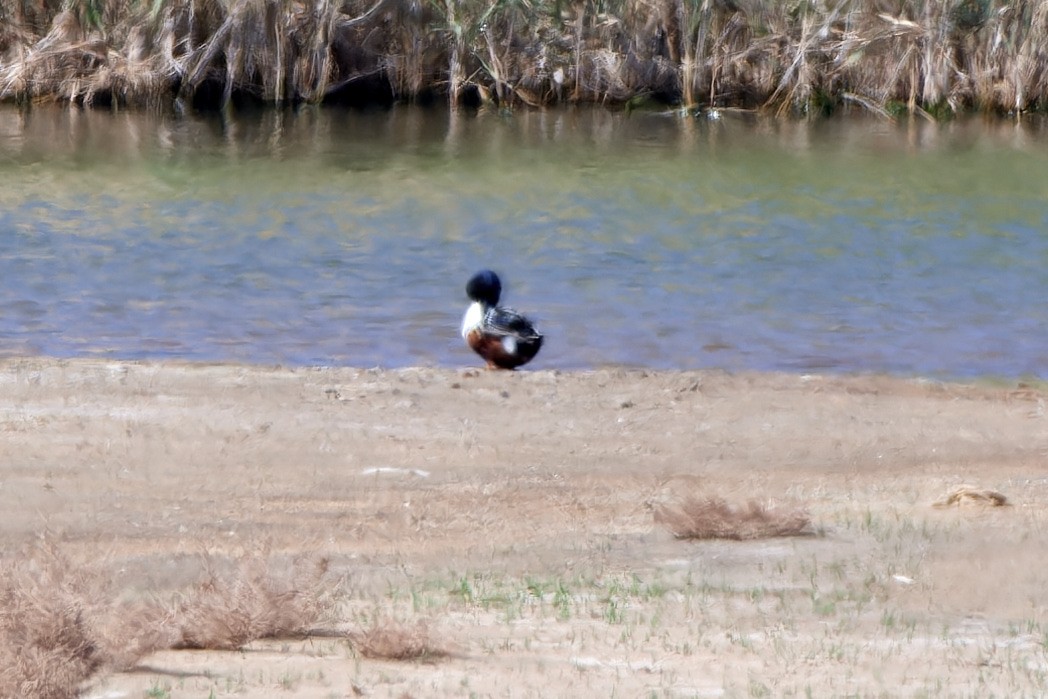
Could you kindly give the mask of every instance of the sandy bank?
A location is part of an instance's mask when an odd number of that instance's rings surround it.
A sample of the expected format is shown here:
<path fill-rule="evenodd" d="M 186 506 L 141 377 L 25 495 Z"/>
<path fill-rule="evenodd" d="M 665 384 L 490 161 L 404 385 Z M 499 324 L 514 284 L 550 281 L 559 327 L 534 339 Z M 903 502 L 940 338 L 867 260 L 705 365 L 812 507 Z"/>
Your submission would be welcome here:
<path fill-rule="evenodd" d="M 264 544 L 274 555 L 308 553 L 328 556 L 346 580 L 345 618 L 378 613 L 430 623 L 457 655 L 440 663 L 419 665 L 361 660 L 339 640 L 260 643 L 251 654 L 166 652 L 150 658 L 144 671 L 104 677 L 89 691 L 137 696 L 157 685 L 174 697 L 239 696 L 532 696 L 632 696 L 653 692 L 680 695 L 816 693 L 1035 692 L 1046 687 L 1048 618 L 1046 544 L 1048 420 L 1040 387 L 959 385 L 889 378 L 624 371 L 503 373 L 419 368 L 407 370 L 303 369 L 27 359 L 0 362 L 0 503 L 5 514 L 4 549 L 12 552 L 45 530 L 74 561 L 111 568 L 131 593 L 176 591 L 199 574 L 199 553 L 232 554 Z M 690 494 L 713 494 L 737 503 L 752 499 L 807 508 L 821 533 L 813 537 L 745 543 L 678 541 L 653 521 L 652 509 Z M 993 510 L 929 507 L 944 492 L 966 481 L 1004 492 L 1014 505 Z"/>

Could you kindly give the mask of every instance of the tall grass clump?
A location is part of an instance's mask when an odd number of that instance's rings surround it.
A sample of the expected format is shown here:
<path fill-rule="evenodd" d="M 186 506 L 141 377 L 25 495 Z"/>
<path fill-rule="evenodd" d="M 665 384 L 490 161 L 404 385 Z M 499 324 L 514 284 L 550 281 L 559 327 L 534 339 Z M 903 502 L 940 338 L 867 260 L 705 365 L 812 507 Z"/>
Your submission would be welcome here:
<path fill-rule="evenodd" d="M 799 536 L 813 533 L 811 518 L 803 510 L 766 507 L 752 500 L 743 507 L 731 506 L 720 497 L 687 497 L 678 505 L 659 505 L 655 511 L 655 520 L 666 527 L 677 539 L 713 539 L 750 540 L 779 537 Z"/>
<path fill-rule="evenodd" d="M 83 603 L 71 596 L 71 590 L 55 587 L 23 571 L 18 582 L 9 577 L 0 593 L 0 640 L 0 695 L 8 697 L 36 697 L 40 699 L 65 699 L 77 696 L 81 682 L 107 664 L 109 660 L 108 652 L 96 639 Z"/>
<path fill-rule="evenodd" d="M 263 555 L 247 554 L 231 559 L 204 557 L 204 574 L 197 584 L 168 600 L 147 591 L 119 589 L 117 580 L 102 567 L 84 567 L 73 563 L 47 542 L 0 560 L 0 696 L 42 699 L 71 699 L 80 695 L 87 681 L 99 673 L 132 669 L 145 657 L 159 650 L 191 648 L 217 650 L 234 650 L 260 639 L 304 636 L 332 614 L 339 585 L 328 578 L 326 560 L 297 560 L 281 567 Z"/>
<path fill-rule="evenodd" d="M 692 108 L 761 108 L 784 114 L 822 114 L 853 105 L 887 115 L 901 112 L 933 117 L 969 110 L 1017 113 L 1048 108 L 1048 0 L 4 0 L 0 5 L 0 98 L 25 103 L 47 100 L 111 106 L 227 107 L 245 103 L 275 104 L 326 103 L 361 104 L 445 100 L 452 104 L 547 105 L 566 102 L 637 103 L 650 100 Z"/>
<path fill-rule="evenodd" d="M 380 621 L 376 619 L 370 626 L 350 635 L 354 649 L 363 657 L 371 659 L 414 661 L 430 661 L 448 657 L 449 651 L 434 640 L 428 625 L 423 622 L 410 625 L 394 621 Z"/>
<path fill-rule="evenodd" d="M 225 572 L 217 570 L 214 561 L 208 561 L 206 577 L 176 601 L 172 610 L 172 618 L 177 620 L 178 636 L 172 647 L 193 649 L 232 650 L 241 648 L 253 641 L 266 638 L 287 638 L 307 635 L 324 617 L 331 606 L 331 590 L 325 591 L 321 583 L 327 571 L 327 560 L 321 559 L 297 565 L 279 575 L 275 574 L 266 560 L 252 556 L 238 558 Z"/>
<path fill-rule="evenodd" d="M 15 558 L 4 560 L 0 582 L 0 696 L 45 699 L 64 699 L 78 696 L 81 683 L 102 669 L 130 666 L 144 654 L 163 646 L 162 632 L 156 636 L 159 646 L 152 646 L 147 635 L 132 640 L 118 630 L 126 619 L 113 601 L 112 590 L 104 577 L 72 564 L 51 547 L 42 545 Z"/>

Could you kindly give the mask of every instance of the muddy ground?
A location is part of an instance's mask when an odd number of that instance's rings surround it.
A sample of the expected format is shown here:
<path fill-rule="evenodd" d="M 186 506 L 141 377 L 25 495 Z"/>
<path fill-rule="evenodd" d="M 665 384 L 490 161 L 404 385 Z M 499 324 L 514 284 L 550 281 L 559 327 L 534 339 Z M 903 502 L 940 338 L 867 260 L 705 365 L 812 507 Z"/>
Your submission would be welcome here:
<path fill-rule="evenodd" d="M 1048 691 L 1048 427 L 1042 387 L 1009 383 L 959 385 L 914 379 L 606 370 L 592 372 L 314 369 L 11 359 L 0 363 L 0 502 L 7 555 L 45 538 L 76 564 L 104 569 L 127 598 L 172 596 L 198 581 L 206 561 L 258 554 L 280 567 L 316 557 L 328 559 L 333 608 L 327 632 L 308 638 L 265 640 L 234 652 L 169 650 L 146 656 L 128 672 L 99 674 L 83 691 L 88 697 L 771 696 L 1040 696 Z M 813 523 L 808 536 L 742 541 L 678 541 L 653 515 L 691 495 L 806 509 Z M 368 659 L 340 634 L 378 623 L 424 629 L 446 657 L 420 662 Z M 1000 491 L 1011 505 L 931 505 L 962 483 Z"/>

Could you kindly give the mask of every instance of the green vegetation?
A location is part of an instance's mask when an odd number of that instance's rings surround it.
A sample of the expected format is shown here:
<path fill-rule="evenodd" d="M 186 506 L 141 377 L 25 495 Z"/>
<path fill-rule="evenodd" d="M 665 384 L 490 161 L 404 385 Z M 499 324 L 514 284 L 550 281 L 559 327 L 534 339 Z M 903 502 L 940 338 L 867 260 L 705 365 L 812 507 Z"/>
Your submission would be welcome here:
<path fill-rule="evenodd" d="M 42 100 L 68 101 L 85 105 L 219 108 L 248 104 L 386 104 L 403 101 L 536 106 L 572 102 L 618 103 L 631 109 L 650 104 L 672 104 L 688 108 L 760 108 L 782 114 L 823 115 L 851 106 L 890 116 L 902 112 L 940 119 L 968 109 L 1017 114 L 1048 107 L 1048 3 L 1014 0 L 390 0 L 4 0 L 0 6 L 0 99 L 26 104 Z"/>

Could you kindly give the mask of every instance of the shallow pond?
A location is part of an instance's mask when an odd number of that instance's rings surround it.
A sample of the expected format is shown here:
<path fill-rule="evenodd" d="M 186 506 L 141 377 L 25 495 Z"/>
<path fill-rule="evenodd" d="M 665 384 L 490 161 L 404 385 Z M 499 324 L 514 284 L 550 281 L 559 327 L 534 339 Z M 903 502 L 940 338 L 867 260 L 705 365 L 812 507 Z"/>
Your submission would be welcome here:
<path fill-rule="evenodd" d="M 273 111 L 226 120 L 39 108 L 27 113 L 0 109 L 0 354 L 359 366 L 478 366 L 458 337 L 466 277 L 482 266 L 502 272 L 506 303 L 532 316 L 548 339 L 535 368 L 643 367 L 872 372 L 949 377 L 1044 375 L 1048 367 L 1048 125 L 1040 121 L 964 120 L 942 125 L 843 118 L 804 124 L 727 113 L 714 120 L 590 109 L 504 114 L 399 108 L 389 112 Z"/>

